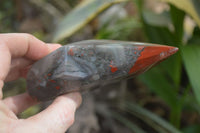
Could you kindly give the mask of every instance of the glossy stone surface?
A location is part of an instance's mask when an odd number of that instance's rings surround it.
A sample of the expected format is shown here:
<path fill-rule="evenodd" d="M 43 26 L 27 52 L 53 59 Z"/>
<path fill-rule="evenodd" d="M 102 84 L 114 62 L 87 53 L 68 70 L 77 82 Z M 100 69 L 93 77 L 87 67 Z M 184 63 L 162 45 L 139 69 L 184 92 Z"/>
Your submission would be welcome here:
<path fill-rule="evenodd" d="M 148 44 L 133 42 L 114 41 L 104 40 L 89 40 L 70 44 L 62 47 L 48 55 L 34 64 L 30 70 L 27 77 L 28 89 L 29 94 L 40 101 L 43 101 L 53 99 L 57 96 L 62 94 L 67 93 L 74 91 L 82 91 L 91 89 L 96 88 L 100 88 L 110 83 L 116 82 L 122 79 L 132 77 L 145 71 L 157 63 L 175 53 L 178 49 L 174 47 L 160 45 Z"/>

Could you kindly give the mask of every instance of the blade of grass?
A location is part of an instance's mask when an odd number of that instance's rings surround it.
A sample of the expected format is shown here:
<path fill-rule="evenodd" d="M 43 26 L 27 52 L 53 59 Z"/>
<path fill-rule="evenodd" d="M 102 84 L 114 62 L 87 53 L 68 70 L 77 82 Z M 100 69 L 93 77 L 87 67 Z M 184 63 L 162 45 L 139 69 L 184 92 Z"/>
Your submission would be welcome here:
<path fill-rule="evenodd" d="M 164 73 L 157 67 L 149 71 L 139 77 L 143 82 L 144 83 L 155 93 L 169 105 L 171 109 L 170 116 L 171 120 L 170 118 L 171 123 L 177 127 L 179 127 L 180 123 L 181 110 L 182 106 L 180 103 L 180 102 L 177 97 L 178 96 L 178 92 L 172 84 L 168 79 L 166 75 L 164 75 Z"/>
<path fill-rule="evenodd" d="M 144 122 L 148 124 L 153 128 L 160 133 L 181 133 L 181 132 L 167 122 L 158 116 L 147 110 L 139 106 L 132 103 L 127 102 L 125 108 L 125 110 L 144 121 Z"/>
<path fill-rule="evenodd" d="M 187 73 L 189 77 L 190 82 L 193 88 L 194 93 L 199 104 L 200 104 L 200 96 L 199 98 L 200 92 L 200 81 L 199 83 L 200 77 L 200 67 L 199 69 L 200 65 L 200 46 L 198 45 L 189 45 L 181 47 L 181 50 L 184 63 Z"/>
<path fill-rule="evenodd" d="M 176 46 L 180 46 L 182 44 L 183 38 L 183 29 L 184 31 L 183 26 L 185 15 L 185 13 L 181 10 L 172 5 L 170 5 L 170 13 L 171 17 L 174 27 L 175 31 L 174 32 L 174 37 L 176 41 L 177 45 L 176 43 Z M 178 16 L 180 17 L 177 17 Z"/>
<path fill-rule="evenodd" d="M 127 118 L 123 116 L 116 112 L 111 112 L 112 117 L 123 124 L 127 127 L 132 131 L 134 132 L 132 133 L 147 133 L 145 131 L 136 125 L 131 121 L 127 119 L 125 119 Z"/>
<path fill-rule="evenodd" d="M 157 68 L 154 68 L 144 74 L 140 76 L 139 77 L 141 81 L 142 79 L 143 83 L 144 83 L 154 92 L 170 106 L 170 107 L 175 108 L 177 105 L 177 93 L 173 86 L 169 83 L 168 79 L 163 75 L 162 71 L 156 67 Z"/>

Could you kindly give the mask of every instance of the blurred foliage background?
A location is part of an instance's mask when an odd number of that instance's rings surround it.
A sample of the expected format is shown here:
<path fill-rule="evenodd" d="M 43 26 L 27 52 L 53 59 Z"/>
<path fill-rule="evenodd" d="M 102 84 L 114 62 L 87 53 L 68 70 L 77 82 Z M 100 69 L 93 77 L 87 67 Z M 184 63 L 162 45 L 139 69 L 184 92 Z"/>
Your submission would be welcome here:
<path fill-rule="evenodd" d="M 24 32 L 32 34 L 44 41 L 65 44 L 77 41 L 89 39 L 108 39 L 147 42 L 175 46 L 180 48 L 179 52 L 149 71 L 133 79 L 105 87 L 105 89 L 99 90 L 88 94 L 84 94 L 84 99 L 83 104 L 78 111 L 75 124 L 69 129 L 68 133 L 75 133 L 79 132 L 90 133 L 98 133 L 102 132 L 107 133 L 153 133 L 157 132 L 162 133 L 192 133 L 196 133 L 200 132 L 200 81 L 199 83 L 200 75 L 200 28 L 200 2 L 197 0 L 58 0 L 0 0 L 0 33 L 20 32 Z M 4 85 L 4 97 L 15 95 L 24 92 L 26 87 L 26 83 L 24 79 L 7 83 Z M 30 108 L 18 116 L 21 118 L 25 118 L 35 114 L 45 108 L 50 103 L 44 103 Z"/>

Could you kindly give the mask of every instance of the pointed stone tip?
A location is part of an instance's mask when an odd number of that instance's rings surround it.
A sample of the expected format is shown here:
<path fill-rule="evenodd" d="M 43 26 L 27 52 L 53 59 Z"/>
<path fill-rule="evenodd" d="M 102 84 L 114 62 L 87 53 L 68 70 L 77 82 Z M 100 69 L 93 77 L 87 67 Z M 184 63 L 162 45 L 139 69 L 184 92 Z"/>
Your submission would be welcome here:
<path fill-rule="evenodd" d="M 173 52 L 175 53 L 173 53 L 174 55 L 177 51 L 178 53 L 179 48 L 177 47 L 173 47 Z"/>
<path fill-rule="evenodd" d="M 168 46 L 171 47 L 170 49 L 173 54 L 175 53 L 180 49 L 177 47 Z"/>
<path fill-rule="evenodd" d="M 167 46 L 159 45 L 155 45 L 153 46 L 144 46 L 139 58 L 137 60 L 133 67 L 131 69 L 129 73 L 130 73 L 130 74 L 139 72 L 139 73 L 143 72 L 148 69 L 162 61 L 166 59 L 177 52 L 178 50 L 178 48 L 177 47 Z"/>
<path fill-rule="evenodd" d="M 178 47 L 174 47 L 174 49 L 176 52 L 180 49 Z"/>
<path fill-rule="evenodd" d="M 176 53 L 179 49 L 177 47 L 167 46 L 162 46 L 165 48 L 161 50 L 163 51 L 160 51 L 160 60 L 166 59 L 167 58 Z"/>

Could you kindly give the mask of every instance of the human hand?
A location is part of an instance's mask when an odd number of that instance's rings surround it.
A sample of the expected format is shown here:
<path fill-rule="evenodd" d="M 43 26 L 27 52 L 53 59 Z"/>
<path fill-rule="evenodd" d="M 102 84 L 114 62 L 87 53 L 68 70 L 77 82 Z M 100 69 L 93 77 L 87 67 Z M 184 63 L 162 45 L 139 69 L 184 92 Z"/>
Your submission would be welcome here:
<path fill-rule="evenodd" d="M 3 95 L 2 90 L 4 82 L 14 80 L 20 77 L 26 77 L 27 72 L 30 67 L 30 65 L 41 58 L 45 56 L 54 50 L 61 46 L 58 44 L 46 44 L 43 42 L 28 34 L 20 34 L 14 33 L 12 34 L 0 34 L 0 132 L 3 133 L 11 133 L 9 132 L 16 133 L 23 133 L 27 132 L 42 133 L 48 132 L 49 133 L 62 133 L 66 131 L 72 124 L 74 120 L 74 116 L 76 108 L 80 105 L 81 101 L 81 97 L 79 93 L 75 93 L 67 94 L 57 97 L 51 105 L 47 108 L 41 112 L 33 116 L 26 119 L 18 119 L 16 115 L 23 111 L 29 107 L 38 103 L 34 100 L 26 93 L 2 99 Z"/>

